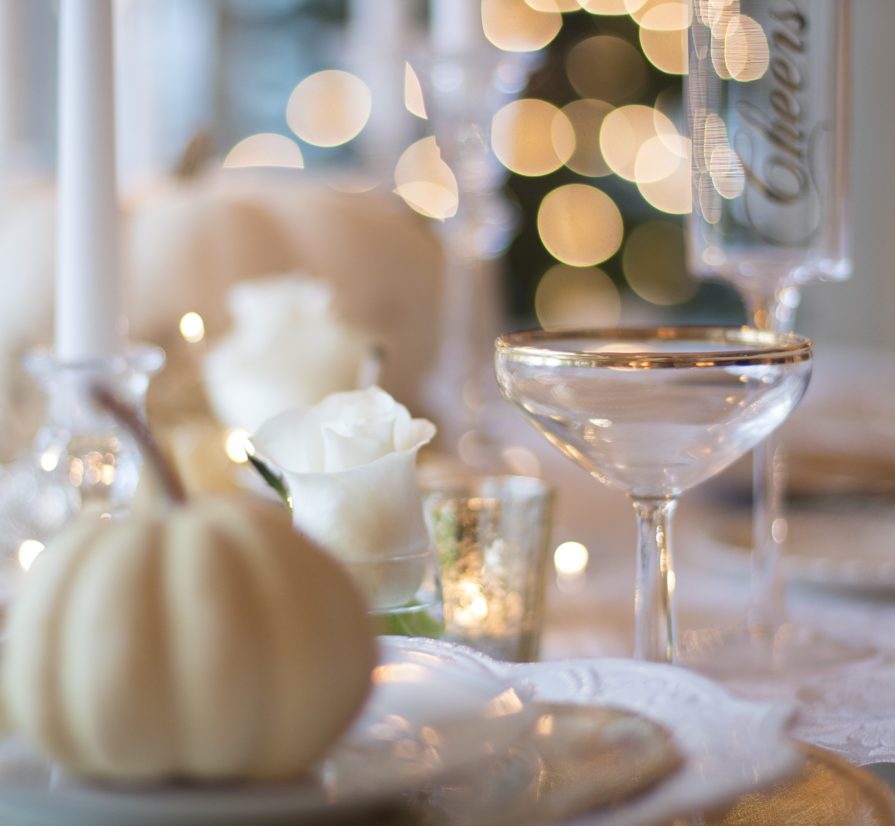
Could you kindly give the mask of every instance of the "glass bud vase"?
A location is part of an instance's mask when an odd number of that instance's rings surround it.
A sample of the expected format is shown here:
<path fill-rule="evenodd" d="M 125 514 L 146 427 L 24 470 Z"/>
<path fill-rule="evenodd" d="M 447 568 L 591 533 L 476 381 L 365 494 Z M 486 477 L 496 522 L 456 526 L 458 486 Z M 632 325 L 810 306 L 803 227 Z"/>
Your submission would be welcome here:
<path fill-rule="evenodd" d="M 83 508 L 92 507 L 112 518 L 126 513 L 135 492 L 142 462 L 139 451 L 129 435 L 110 416 L 93 405 L 89 389 L 101 383 L 143 412 L 150 378 L 163 367 L 165 358 L 162 349 L 139 345 L 121 356 L 73 362 L 62 361 L 48 352 L 35 352 L 25 357 L 24 368 L 41 387 L 45 396 L 45 416 L 28 451 L 21 458 L 5 467 L 0 478 L 0 564 L 3 568 L 1 600 L 5 602 L 22 573 L 26 572 L 49 539 L 69 523 Z"/>
<path fill-rule="evenodd" d="M 445 632 L 444 604 L 440 569 L 435 547 L 430 545 L 411 555 L 397 555 L 391 558 L 373 563 L 345 563 L 370 605 L 370 615 L 377 634 L 442 638 Z"/>

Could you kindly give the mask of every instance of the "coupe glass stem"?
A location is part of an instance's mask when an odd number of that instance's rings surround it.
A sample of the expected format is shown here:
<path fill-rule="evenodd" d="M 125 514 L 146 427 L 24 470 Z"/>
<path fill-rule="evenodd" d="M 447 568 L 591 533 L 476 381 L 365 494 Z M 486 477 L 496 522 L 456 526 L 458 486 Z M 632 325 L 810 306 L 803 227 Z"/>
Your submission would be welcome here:
<path fill-rule="evenodd" d="M 784 504 L 786 481 L 786 464 L 784 450 L 776 430 L 753 450 L 753 539 L 752 544 L 750 602 L 747 618 L 748 629 L 762 639 L 771 639 L 776 631 L 787 621 L 784 587 L 780 562 L 787 531 Z M 746 302 L 754 327 L 780 333 L 792 332 L 799 299 L 798 288 L 788 285 L 769 292 L 749 295 Z"/>
<path fill-rule="evenodd" d="M 677 499 L 632 498 L 638 526 L 638 543 L 635 600 L 635 658 L 660 662 L 673 662 L 675 650 L 675 623 L 672 602 L 674 578 L 669 536 L 671 518 L 677 503 Z"/>

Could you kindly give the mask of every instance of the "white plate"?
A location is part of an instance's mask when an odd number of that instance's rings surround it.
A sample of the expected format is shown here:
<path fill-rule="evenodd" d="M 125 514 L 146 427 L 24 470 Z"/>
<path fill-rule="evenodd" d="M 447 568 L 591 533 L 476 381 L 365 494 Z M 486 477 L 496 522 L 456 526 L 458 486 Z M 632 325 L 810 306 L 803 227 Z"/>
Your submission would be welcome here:
<path fill-rule="evenodd" d="M 386 796 L 421 786 L 433 792 L 435 805 L 448 812 L 457 800 L 469 823 L 519 824 L 518 809 L 508 821 L 508 814 L 531 788 L 530 730 L 538 715 L 538 702 L 611 706 L 636 712 L 665 726 L 683 760 L 681 767 L 629 801 L 578 818 L 573 822 L 586 826 L 646 826 L 726 804 L 743 793 L 755 790 L 797 771 L 802 758 L 786 734 L 790 708 L 735 700 L 714 682 L 682 669 L 635 661 L 610 659 L 510 665 L 462 647 L 426 639 L 382 638 L 383 655 L 374 696 L 350 734 L 330 757 L 326 786 L 337 802 L 327 804 L 322 788 L 309 785 L 271 789 L 161 789 L 124 791 L 81 785 L 56 776 L 12 739 L 0 744 L 0 822 L 7 824 L 74 824 L 144 826 L 148 824 L 260 824 L 274 820 L 296 824 L 327 814 L 345 813 Z M 360 811 L 354 822 L 364 822 Z"/>
<path fill-rule="evenodd" d="M 601 659 L 508 666 L 509 673 L 517 680 L 521 677 L 533 688 L 535 700 L 582 704 L 599 703 L 633 711 L 666 726 L 683 758 L 683 766 L 654 787 L 620 805 L 576 818 L 573 822 L 579 826 L 650 826 L 723 806 L 747 792 L 758 790 L 799 771 L 803 758 L 786 733 L 793 709 L 786 706 L 739 701 L 710 680 L 681 668 L 631 660 Z"/>
<path fill-rule="evenodd" d="M 568 826 L 651 826 L 728 805 L 743 794 L 765 788 L 782 779 L 797 775 L 804 757 L 786 733 L 795 710 L 791 706 L 741 701 L 707 678 L 681 668 L 632 660 L 600 659 L 524 664 L 498 663 L 479 653 L 472 654 L 482 665 L 531 690 L 534 702 L 607 706 L 627 710 L 657 722 L 668 730 L 682 759 L 680 767 L 629 800 L 563 821 Z M 498 773 L 500 762 L 475 780 L 460 788 L 461 803 L 477 797 L 482 814 L 461 805 L 464 823 L 518 826 L 535 807 L 524 799 L 529 790 L 517 782 L 504 782 Z M 444 643 L 415 640 L 429 651 L 449 650 Z M 503 768 L 519 768 L 512 760 L 504 760 Z M 633 763 L 637 755 L 627 755 Z"/>
<path fill-rule="evenodd" d="M 537 714 L 524 691 L 517 688 L 508 674 L 493 669 L 467 649 L 442 645 L 433 646 L 404 638 L 381 638 L 380 664 L 374 673 L 374 691 L 359 719 L 326 760 L 316 781 L 269 787 L 172 787 L 121 789 L 80 783 L 52 770 L 14 737 L 0 742 L 0 821 L 4 824 L 58 824 L 68 826 L 153 826 L 157 824 L 259 824 L 288 817 L 290 823 L 348 812 L 408 790 L 435 783 L 503 751 L 530 731 Z"/>

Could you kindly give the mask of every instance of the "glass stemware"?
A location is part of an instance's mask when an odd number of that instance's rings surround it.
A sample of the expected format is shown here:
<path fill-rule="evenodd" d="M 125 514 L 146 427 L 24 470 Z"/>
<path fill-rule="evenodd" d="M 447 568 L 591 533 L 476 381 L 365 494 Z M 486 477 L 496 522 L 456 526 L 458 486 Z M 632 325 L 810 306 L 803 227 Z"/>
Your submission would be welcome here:
<path fill-rule="evenodd" d="M 668 662 L 674 659 L 676 647 L 672 601 L 673 564 L 669 540 L 670 523 L 679 495 L 716 474 L 756 445 L 785 420 L 808 386 L 813 348 L 809 340 L 795 335 L 743 328 L 670 328 L 519 332 L 498 337 L 495 358 L 497 380 L 504 395 L 520 407 L 532 424 L 559 450 L 604 484 L 627 493 L 634 506 L 638 524 L 637 575 L 635 597 L 635 657 Z"/>
<path fill-rule="evenodd" d="M 809 3 L 772 0 L 742 0 L 721 4 L 705 0 L 694 0 L 685 96 L 692 141 L 694 203 L 688 234 L 690 267 L 695 277 L 727 279 L 742 294 L 753 327 L 781 332 L 792 330 L 801 285 L 814 281 L 845 279 L 851 274 L 847 220 L 847 145 L 850 0 L 813 0 Z M 786 535 L 784 511 L 785 460 L 778 439 L 770 438 L 753 455 L 753 534 L 751 602 L 744 641 L 744 654 L 789 662 L 837 659 L 843 646 L 815 637 L 797 653 L 786 615 L 779 561 Z"/>
<path fill-rule="evenodd" d="M 507 173 L 491 149 L 491 123 L 495 112 L 522 92 L 537 59 L 529 54 L 500 51 L 481 34 L 460 49 L 445 51 L 436 46 L 426 55 L 414 59 L 423 86 L 429 118 L 443 159 L 456 178 L 458 203 L 456 214 L 439 227 L 445 256 L 444 295 L 442 305 L 442 334 L 438 357 L 428 386 L 429 404 L 440 412 L 439 438 L 452 454 L 456 452 L 464 466 L 479 471 L 500 468 L 493 439 L 485 432 L 480 415 L 482 405 L 490 396 L 483 370 L 490 358 L 491 342 L 501 328 L 498 293 L 499 279 L 497 260 L 512 239 L 518 216 L 502 192 Z"/>

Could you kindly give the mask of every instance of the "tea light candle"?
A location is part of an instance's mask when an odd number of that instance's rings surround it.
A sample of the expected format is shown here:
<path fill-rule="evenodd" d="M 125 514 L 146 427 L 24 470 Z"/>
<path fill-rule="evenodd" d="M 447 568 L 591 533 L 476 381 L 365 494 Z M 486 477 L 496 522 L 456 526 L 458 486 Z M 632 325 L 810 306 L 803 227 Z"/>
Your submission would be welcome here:
<path fill-rule="evenodd" d="M 55 346 L 58 359 L 70 362 L 113 356 L 122 349 L 124 322 L 121 312 L 119 273 L 118 218 L 115 166 L 112 0 L 64 0 L 60 4 L 59 71 L 59 150 L 58 255 L 56 285 Z"/>
<path fill-rule="evenodd" d="M 551 491 L 541 480 L 528 477 L 499 476 L 458 478 L 427 475 L 424 479 L 424 510 L 428 527 L 440 561 L 445 613 L 446 639 L 470 646 L 502 660 L 523 661 L 536 659 L 544 613 L 551 503 Z"/>

